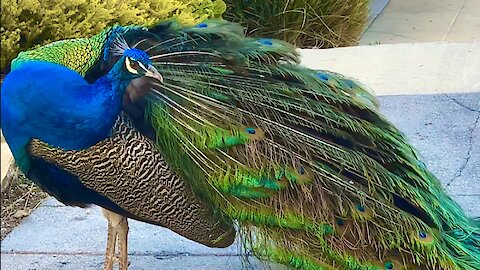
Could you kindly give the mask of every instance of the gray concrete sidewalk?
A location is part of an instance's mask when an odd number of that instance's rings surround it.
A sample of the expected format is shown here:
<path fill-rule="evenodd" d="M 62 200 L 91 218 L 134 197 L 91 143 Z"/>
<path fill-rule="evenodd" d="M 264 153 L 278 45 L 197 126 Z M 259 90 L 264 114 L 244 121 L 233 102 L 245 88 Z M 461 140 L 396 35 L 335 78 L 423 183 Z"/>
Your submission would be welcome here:
<path fill-rule="evenodd" d="M 358 79 L 363 83 L 374 90 L 376 95 L 418 94 L 472 92 L 480 92 L 480 42 L 461 43 L 431 42 L 432 43 L 400 44 L 349 47 L 321 50 L 301 50 L 302 63 L 311 69 L 324 69 L 337 72 Z"/>
<path fill-rule="evenodd" d="M 90 209 L 83 209 L 64 206 L 53 198 L 49 198 L 2 242 L 2 249 L 1 269 L 34 269 L 38 270 L 69 269 L 101 269 L 104 261 L 103 251 L 106 246 L 106 221 L 98 207 Z M 131 265 L 130 269 L 238 269 L 242 267 L 241 258 L 237 256 L 238 245 L 223 249 L 208 248 L 171 232 L 167 229 L 131 220 L 130 219 L 129 250 Z M 260 264 L 255 260 L 251 260 L 254 268 Z"/>
<path fill-rule="evenodd" d="M 407 135 L 423 156 L 428 168 L 439 177 L 449 193 L 465 210 L 471 217 L 480 217 L 480 93 L 464 94 L 408 95 L 380 97 L 383 112 Z M 49 199 L 13 230 L 1 244 L 1 268 L 10 270 L 23 269 L 50 270 L 101 269 L 103 261 L 103 254 L 106 242 L 106 220 L 102 217 L 99 209 L 95 208 L 87 210 L 63 206 L 53 199 Z M 224 249 L 211 249 L 183 238 L 166 229 L 134 221 L 130 221 L 129 249 L 131 264 L 130 269 L 163 269 L 167 270 L 182 269 L 241 269 L 243 265 L 251 269 L 262 269 L 262 265 L 254 259 L 250 259 L 251 265 L 243 264 L 237 246 Z M 285 269 L 282 267 L 273 267 L 273 269 Z"/>
<path fill-rule="evenodd" d="M 408 43 L 441 41 L 454 42 L 466 42 L 479 41 L 480 17 L 479 18 L 480 4 L 480 0 L 390 0 L 383 10 L 368 28 L 360 40 L 360 45 L 379 44 Z M 384 1 L 377 1 L 379 5 L 378 9 L 381 9 Z"/>

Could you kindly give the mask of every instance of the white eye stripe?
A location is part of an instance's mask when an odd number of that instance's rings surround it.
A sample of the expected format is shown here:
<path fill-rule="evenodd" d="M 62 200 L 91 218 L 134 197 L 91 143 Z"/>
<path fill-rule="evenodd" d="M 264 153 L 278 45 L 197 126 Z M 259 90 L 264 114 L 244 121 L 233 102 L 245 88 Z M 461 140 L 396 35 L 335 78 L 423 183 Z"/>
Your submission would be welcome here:
<path fill-rule="evenodd" d="M 143 70 L 148 71 L 148 69 L 140 62 L 138 62 L 139 65 Z"/>
<path fill-rule="evenodd" d="M 131 65 L 130 58 L 128 57 L 126 57 L 125 62 L 126 67 L 129 72 L 133 74 L 138 74 L 138 71 L 132 68 Z"/>

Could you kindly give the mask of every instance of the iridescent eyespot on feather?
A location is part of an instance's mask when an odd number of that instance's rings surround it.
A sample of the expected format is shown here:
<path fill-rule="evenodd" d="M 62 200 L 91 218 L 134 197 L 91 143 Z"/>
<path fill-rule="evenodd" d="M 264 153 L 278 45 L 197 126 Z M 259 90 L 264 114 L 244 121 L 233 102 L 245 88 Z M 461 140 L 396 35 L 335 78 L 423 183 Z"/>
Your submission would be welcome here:
<path fill-rule="evenodd" d="M 355 204 L 354 209 L 354 217 L 361 220 L 366 220 L 371 219 L 374 213 L 373 213 L 372 209 L 362 204 Z"/>
<path fill-rule="evenodd" d="M 346 79 L 342 81 L 346 84 L 347 88 L 348 87 L 352 89 L 353 89 L 355 85 L 353 81 L 352 80 L 348 80 Z"/>
<path fill-rule="evenodd" d="M 261 129 L 257 127 L 256 128 L 252 127 L 244 127 L 244 133 L 251 141 L 260 140 L 264 138 L 265 136 L 265 134 L 262 129 Z"/>
<path fill-rule="evenodd" d="M 250 127 L 248 128 L 246 128 L 246 132 L 253 135 L 254 134 L 256 133 L 255 129 Z"/>
<path fill-rule="evenodd" d="M 337 226 L 342 227 L 345 225 L 345 221 L 344 220 L 340 218 L 336 218 L 336 221 L 335 222 Z"/>
<path fill-rule="evenodd" d="M 302 166 L 298 169 L 298 173 L 301 175 L 304 175 L 306 172 L 304 167 Z"/>
<path fill-rule="evenodd" d="M 324 81 L 328 81 L 329 80 L 329 76 L 326 75 L 326 74 L 319 72 L 318 71 L 315 76 L 320 79 Z"/>
<path fill-rule="evenodd" d="M 269 46 L 273 46 L 273 43 L 271 39 L 259 39 L 258 42 L 259 43 L 263 45 Z"/>
<path fill-rule="evenodd" d="M 363 205 L 358 204 L 357 203 L 356 208 L 359 212 L 365 212 L 365 207 Z"/>
<path fill-rule="evenodd" d="M 411 233 L 412 237 L 418 241 L 419 242 L 425 244 L 431 244 L 435 242 L 435 237 L 431 232 L 423 231 L 425 230 L 420 230 L 418 231 L 412 231 Z"/>
<path fill-rule="evenodd" d="M 413 269 L 417 269 L 415 268 L 411 268 L 409 265 L 408 269 L 397 257 L 389 257 L 391 258 L 387 258 L 384 260 L 376 263 L 373 265 L 377 266 L 376 269 L 393 270 L 398 270 Z"/>
<path fill-rule="evenodd" d="M 195 26 L 197 28 L 206 28 L 209 26 L 205 23 L 201 23 Z"/>
<path fill-rule="evenodd" d="M 390 270 L 394 269 L 394 265 L 393 262 L 389 261 L 386 261 L 384 265 L 386 270 Z"/>
<path fill-rule="evenodd" d="M 304 184 L 311 183 L 314 179 L 312 170 L 310 168 L 303 166 L 305 165 L 301 165 L 295 168 L 291 167 L 290 166 L 287 170 L 287 179 L 290 181 L 295 182 L 299 184 Z"/>
<path fill-rule="evenodd" d="M 335 226 L 336 234 L 340 235 L 344 235 L 344 233 L 348 231 L 351 226 L 349 226 L 350 223 L 351 222 L 343 218 L 339 217 L 337 217 L 334 222 Z"/>

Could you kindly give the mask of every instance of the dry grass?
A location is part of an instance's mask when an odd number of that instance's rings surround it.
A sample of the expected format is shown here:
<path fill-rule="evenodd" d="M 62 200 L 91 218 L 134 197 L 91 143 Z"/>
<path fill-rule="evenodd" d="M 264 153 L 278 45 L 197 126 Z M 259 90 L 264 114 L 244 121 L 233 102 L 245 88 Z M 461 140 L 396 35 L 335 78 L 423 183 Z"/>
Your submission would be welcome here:
<path fill-rule="evenodd" d="M 369 7 L 369 0 L 237 0 L 227 0 L 227 11 L 223 17 L 228 20 L 242 23 L 247 29 L 247 33 L 252 36 L 270 37 L 284 40 L 303 48 L 326 48 L 356 45 L 368 19 Z"/>
<path fill-rule="evenodd" d="M 0 239 L 3 240 L 17 225 L 35 209 L 39 206 L 43 199 L 47 197 L 47 194 L 40 190 L 35 184 L 28 180 L 22 175 L 17 173 L 19 171 L 8 171 L 14 175 L 10 175 L 8 180 L 9 182 L 4 188 L 2 182 L 1 199 L 1 235 Z"/>

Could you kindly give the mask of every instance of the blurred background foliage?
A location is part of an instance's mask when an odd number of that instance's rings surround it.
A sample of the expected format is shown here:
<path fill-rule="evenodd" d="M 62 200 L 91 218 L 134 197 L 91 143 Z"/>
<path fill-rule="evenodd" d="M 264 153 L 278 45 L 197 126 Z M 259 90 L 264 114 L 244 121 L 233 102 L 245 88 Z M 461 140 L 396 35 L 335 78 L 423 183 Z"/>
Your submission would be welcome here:
<path fill-rule="evenodd" d="M 369 0 L 226 0 L 227 10 L 223 17 L 228 20 L 241 23 L 247 30 L 247 34 L 253 36 L 265 36 L 284 40 L 303 48 L 327 48 L 357 45 L 359 39 L 365 28 L 369 13 Z"/>
<path fill-rule="evenodd" d="M 225 10 L 225 3 L 221 0 L 108 0 L 104 1 L 100 0 L 1 0 L 1 69 L 5 68 L 19 52 L 41 45 L 55 41 L 70 38 L 87 37 L 96 34 L 108 26 L 118 23 L 122 25 L 136 24 L 143 25 L 150 25 L 168 18 L 176 18 L 184 23 L 193 24 L 208 18 L 220 17 Z"/>
<path fill-rule="evenodd" d="M 62 39 L 84 37 L 89 37 L 116 23 L 123 25 L 136 24 L 147 26 L 169 18 L 176 18 L 185 24 L 194 24 L 208 18 L 222 18 L 241 23 L 246 29 L 248 35 L 278 38 L 305 48 L 323 48 L 356 45 L 366 23 L 369 11 L 368 0 L 127 0 L 12 0 L 1 0 L 1 67 L 2 71 L 19 52 Z"/>

